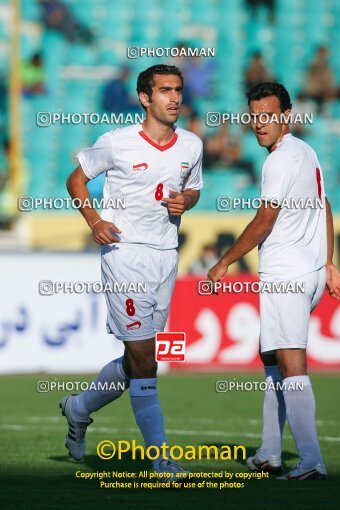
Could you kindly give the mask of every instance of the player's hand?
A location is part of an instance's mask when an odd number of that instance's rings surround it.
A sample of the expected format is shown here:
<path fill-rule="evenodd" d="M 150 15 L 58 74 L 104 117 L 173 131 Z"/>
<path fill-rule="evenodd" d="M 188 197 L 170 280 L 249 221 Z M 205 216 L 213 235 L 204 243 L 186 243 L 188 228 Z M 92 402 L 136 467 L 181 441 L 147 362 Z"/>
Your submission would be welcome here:
<path fill-rule="evenodd" d="M 326 288 L 331 297 L 339 301 L 340 297 L 340 272 L 338 268 L 333 264 L 328 264 L 326 267 Z"/>
<path fill-rule="evenodd" d="M 120 242 L 119 238 L 113 233 L 121 234 L 121 232 L 113 223 L 102 220 L 100 220 L 94 226 L 92 230 L 92 236 L 94 241 L 101 245 L 103 245 Z"/>
<path fill-rule="evenodd" d="M 183 194 L 175 191 L 169 190 L 170 197 L 161 200 L 167 204 L 168 210 L 170 216 L 181 216 L 191 202 L 190 198 Z"/>
<path fill-rule="evenodd" d="M 207 277 L 212 283 L 213 286 L 218 282 L 226 275 L 228 270 L 228 266 L 227 266 L 221 262 L 221 260 L 209 270 Z M 215 295 L 216 294 L 218 292 L 214 291 Z"/>

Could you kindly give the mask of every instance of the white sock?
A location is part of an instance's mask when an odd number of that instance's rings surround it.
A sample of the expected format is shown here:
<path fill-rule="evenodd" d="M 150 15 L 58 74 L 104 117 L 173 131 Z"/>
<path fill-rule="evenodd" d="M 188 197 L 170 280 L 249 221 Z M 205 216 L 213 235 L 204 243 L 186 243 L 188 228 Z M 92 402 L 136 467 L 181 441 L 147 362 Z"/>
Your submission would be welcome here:
<path fill-rule="evenodd" d="M 281 450 L 283 429 L 286 419 L 286 410 L 282 389 L 266 389 L 264 394 L 263 409 L 263 420 L 262 443 L 261 447 L 257 453 L 260 460 L 271 460 L 276 461 L 279 465 L 281 462 Z M 266 383 L 271 385 L 282 380 L 280 372 L 277 365 L 265 366 Z"/>
<path fill-rule="evenodd" d="M 130 398 L 133 411 L 135 415 L 136 422 L 141 430 L 145 443 L 146 447 L 153 445 L 160 448 L 163 444 L 167 442 L 164 426 L 163 414 L 157 391 L 157 378 L 147 378 L 143 379 L 131 379 L 130 392 Z M 153 461 L 154 470 L 158 470 L 160 461 L 164 460 L 160 451 L 160 456 Z M 155 456 L 156 451 L 151 448 L 151 455 Z M 167 451 L 165 456 L 169 457 Z"/>
<path fill-rule="evenodd" d="M 120 397 L 129 386 L 129 378 L 125 373 L 122 366 L 123 356 L 110 362 L 102 368 L 94 382 L 96 389 L 89 389 L 78 395 L 72 400 L 72 404 L 71 411 L 76 420 L 81 421 L 88 421 L 90 413 L 94 412 Z M 98 386 L 101 386 L 105 389 L 98 389 Z"/>
<path fill-rule="evenodd" d="M 301 375 L 299 376 L 289 377 L 284 379 L 284 387 L 283 392 L 286 406 L 287 418 L 296 447 L 301 460 L 300 466 L 305 469 L 310 469 L 314 467 L 319 463 L 322 463 L 322 458 L 318 441 L 315 420 L 315 412 L 316 408 L 314 396 L 310 380 L 307 375 Z M 295 385 L 298 383 L 303 383 L 303 389 L 289 389 L 289 385 Z"/>

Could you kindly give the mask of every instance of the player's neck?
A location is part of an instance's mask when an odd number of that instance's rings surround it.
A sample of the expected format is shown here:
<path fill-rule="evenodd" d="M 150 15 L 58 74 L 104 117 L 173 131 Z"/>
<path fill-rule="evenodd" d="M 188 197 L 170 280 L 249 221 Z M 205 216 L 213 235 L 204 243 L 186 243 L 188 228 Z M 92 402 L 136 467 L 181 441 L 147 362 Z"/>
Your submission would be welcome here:
<path fill-rule="evenodd" d="M 270 153 L 274 151 L 279 143 L 280 143 L 285 135 L 290 133 L 289 129 L 287 128 L 288 129 L 284 129 L 279 137 L 275 142 L 274 144 L 269 147 L 267 147 L 268 152 Z"/>
<path fill-rule="evenodd" d="M 154 119 L 149 118 L 144 120 L 142 124 L 142 128 L 143 132 L 147 135 L 147 137 L 160 146 L 165 145 L 173 138 L 174 134 L 174 130 L 173 126 L 168 126 L 160 123 Z"/>

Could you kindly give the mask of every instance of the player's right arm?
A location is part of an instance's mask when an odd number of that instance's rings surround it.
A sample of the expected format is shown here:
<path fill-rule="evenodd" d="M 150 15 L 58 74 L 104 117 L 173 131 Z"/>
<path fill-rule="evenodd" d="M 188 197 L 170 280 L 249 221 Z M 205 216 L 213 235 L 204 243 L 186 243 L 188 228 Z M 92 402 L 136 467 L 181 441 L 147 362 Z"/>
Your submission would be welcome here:
<path fill-rule="evenodd" d="M 226 275 L 230 265 L 244 256 L 261 243 L 268 237 L 272 230 L 280 212 L 283 200 L 287 195 L 292 185 L 296 171 L 294 164 L 286 155 L 273 152 L 267 159 L 264 166 L 263 171 L 261 187 L 261 198 L 262 202 L 255 217 L 247 226 L 240 236 L 230 248 L 226 251 L 217 264 L 210 269 L 208 273 L 208 279 L 213 283 L 217 282 Z"/>
<path fill-rule="evenodd" d="M 326 287 L 330 295 L 335 299 L 340 299 L 340 272 L 333 262 L 334 239 L 334 235 L 333 218 L 330 204 L 326 197 L 326 212 L 327 234 L 327 255 L 326 272 L 327 278 L 326 283 Z"/>
<path fill-rule="evenodd" d="M 208 271 L 208 278 L 213 284 L 221 280 L 228 272 L 229 266 L 244 256 L 266 239 L 271 232 L 280 211 L 279 207 L 273 207 L 269 204 L 262 203 L 255 216 L 232 246 L 226 251 L 217 264 L 216 264 Z"/>
<path fill-rule="evenodd" d="M 66 185 L 69 193 L 71 197 L 80 201 L 81 205 L 79 209 L 92 231 L 92 234 L 94 241 L 101 245 L 108 244 L 115 242 L 119 242 L 119 240 L 114 234 L 114 232 L 121 233 L 121 231 L 112 223 L 102 220 L 96 210 L 91 205 L 91 199 L 86 184 L 90 180 L 85 174 L 80 164 L 70 175 L 67 180 Z"/>

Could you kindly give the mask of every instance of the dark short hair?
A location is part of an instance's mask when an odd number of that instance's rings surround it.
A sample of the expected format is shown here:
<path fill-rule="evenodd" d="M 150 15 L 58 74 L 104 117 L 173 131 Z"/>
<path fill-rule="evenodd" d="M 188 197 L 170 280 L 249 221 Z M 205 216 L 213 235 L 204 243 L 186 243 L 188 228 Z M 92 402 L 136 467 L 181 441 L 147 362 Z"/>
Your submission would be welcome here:
<path fill-rule="evenodd" d="M 152 88 L 155 84 L 153 78 L 155 74 L 164 75 L 176 75 L 180 77 L 183 88 L 184 82 L 183 75 L 178 67 L 170 65 L 158 64 L 160 65 L 155 65 L 148 68 L 139 74 L 137 81 L 137 92 L 138 94 L 142 92 L 147 94 L 149 99 L 151 99 L 152 93 Z"/>
<path fill-rule="evenodd" d="M 282 112 L 292 108 L 292 105 L 289 93 L 283 85 L 279 83 L 273 83 L 268 82 L 262 83 L 256 85 L 249 90 L 247 94 L 248 102 L 248 107 L 251 101 L 258 100 L 266 97 L 273 96 L 277 97 L 280 104 L 280 108 Z"/>

